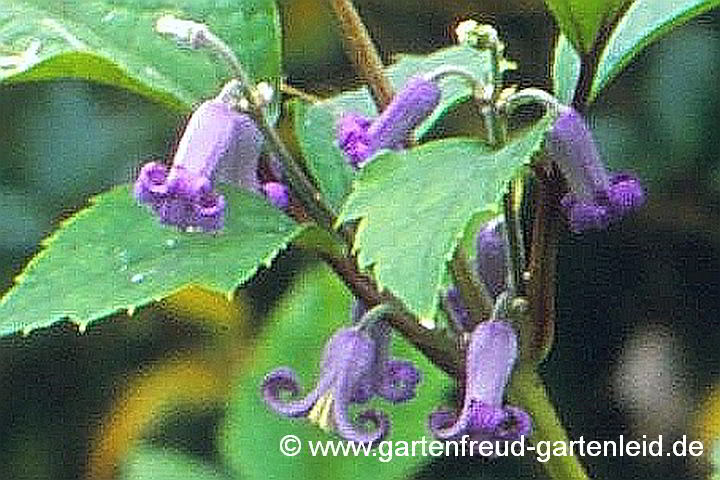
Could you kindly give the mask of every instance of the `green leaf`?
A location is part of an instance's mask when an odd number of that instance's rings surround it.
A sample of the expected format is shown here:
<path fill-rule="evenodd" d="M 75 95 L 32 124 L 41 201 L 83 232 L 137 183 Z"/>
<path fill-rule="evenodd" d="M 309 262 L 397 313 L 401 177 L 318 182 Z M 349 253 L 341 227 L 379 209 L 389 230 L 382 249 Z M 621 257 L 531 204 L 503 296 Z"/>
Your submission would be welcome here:
<path fill-rule="evenodd" d="M 256 480 L 318 477 L 345 480 L 366 478 L 401 479 L 419 467 L 423 456 L 394 456 L 391 461 L 383 461 L 383 449 L 375 449 L 376 456 L 310 456 L 307 441 L 338 441 L 339 437 L 324 432 L 305 419 L 289 419 L 272 412 L 264 403 L 260 389 L 264 376 L 283 364 L 295 369 L 306 392 L 312 388 L 318 377 L 320 363 L 325 343 L 337 328 L 348 325 L 351 296 L 341 281 L 323 265 L 318 268 L 302 273 L 271 315 L 268 328 L 257 342 L 259 346 L 252 371 L 237 380 L 221 440 L 223 456 L 238 479 Z M 393 356 L 412 360 L 423 373 L 423 380 L 417 389 L 418 397 L 406 403 L 394 405 L 378 400 L 353 408 L 357 413 L 371 407 L 388 413 L 392 423 L 390 440 L 412 442 L 431 436 L 426 426 L 428 414 L 442 403 L 443 391 L 449 383 L 448 378 L 401 338 L 393 338 Z M 280 440 L 286 435 L 295 435 L 302 441 L 302 451 L 295 457 L 284 457 L 279 450 Z"/>
<path fill-rule="evenodd" d="M 600 59 L 593 82 L 589 100 L 596 98 L 612 79 L 620 73 L 635 56 L 647 46 L 672 29 L 713 8 L 720 5 L 720 0 L 680 0 L 669 2 L 659 2 L 655 0 L 635 0 L 614 30 Z"/>
<path fill-rule="evenodd" d="M 0 80 L 19 82 L 65 78 L 74 78 L 102 83 L 128 89 L 179 109 L 186 109 L 195 102 L 213 95 L 229 77 L 228 69 L 209 53 L 181 48 L 174 41 L 155 32 L 154 23 L 162 14 L 173 14 L 180 18 L 203 22 L 228 43 L 256 80 L 269 80 L 277 85 L 281 74 L 280 27 L 274 0 L 246 0 L 219 4 L 209 0 L 160 0 L 152 2 L 116 1 L 104 0 L 92 2 L 73 0 L 58 2 L 51 0 L 0 0 L 0 65 Z"/>
<path fill-rule="evenodd" d="M 123 309 L 133 309 L 166 296 L 189 283 L 197 283 L 228 294 L 255 274 L 260 266 L 267 265 L 303 228 L 256 195 L 233 188 L 222 189 L 228 203 L 225 229 L 218 235 L 181 232 L 174 228 L 161 225 L 145 207 L 136 204 L 128 186 L 122 186 L 93 198 L 91 206 L 64 223 L 57 232 L 44 242 L 46 248 L 33 259 L 17 280 L 17 284 L 0 301 L 0 335 L 47 326 L 65 317 L 83 327 L 92 321 Z"/>
<path fill-rule="evenodd" d="M 310 172 L 315 179 L 321 191 L 333 206 L 339 207 L 349 192 L 354 173 L 336 143 L 336 122 L 345 112 L 353 112 L 373 116 L 378 114 L 368 89 L 364 87 L 308 106 L 297 103 L 294 111 L 295 117 L 295 126 L 300 146 Z M 458 46 L 437 51 L 427 56 L 409 55 L 402 55 L 398 62 L 388 68 L 386 72 L 395 90 L 400 89 L 410 77 L 419 73 L 426 73 L 443 66 L 458 66 L 470 72 L 477 78 L 485 78 L 490 72 L 490 63 L 489 54 L 466 46 Z M 456 77 L 449 77 L 440 82 L 443 93 L 441 103 L 431 116 L 416 129 L 415 135 L 418 140 L 427 134 L 435 124 L 454 107 L 470 99 L 472 91 L 466 82 Z"/>
<path fill-rule="evenodd" d="M 341 213 L 340 222 L 361 219 L 354 244 L 361 268 L 372 267 L 380 288 L 386 288 L 402 299 L 413 312 L 423 318 L 433 318 L 444 269 L 464 231 L 466 225 L 474 215 L 483 215 L 487 221 L 496 211 L 498 201 L 508 182 L 520 165 L 528 162 L 541 145 L 545 134 L 550 125 L 550 117 L 545 117 L 530 130 L 520 135 L 501 149 L 492 151 L 479 140 L 459 138 L 436 141 L 402 152 L 387 152 L 380 155 L 363 169 Z"/>
<path fill-rule="evenodd" d="M 630 0 L 546 0 L 546 3 L 553 14 L 563 34 L 565 34 L 575 48 L 580 52 L 589 52 L 593 46 L 600 29 L 612 21 L 615 16 Z"/>
<path fill-rule="evenodd" d="M 316 225 L 312 224 L 306 224 L 305 228 L 293 241 L 294 246 L 302 249 L 311 251 L 315 253 L 337 257 L 343 257 L 347 255 L 348 249 L 344 241 L 338 235 Z"/>
<path fill-rule="evenodd" d="M 324 108 L 318 104 L 310 106 L 300 101 L 294 101 L 292 105 L 295 131 L 307 166 L 330 205 L 335 206 L 340 205 L 349 191 L 353 176 L 353 170 L 338 147 L 335 139 L 336 125 L 336 115 L 328 108 Z"/>
<path fill-rule="evenodd" d="M 224 480 L 226 477 L 199 458 L 193 458 L 192 456 L 175 451 L 147 445 L 139 445 L 133 449 L 128 457 L 119 468 L 118 478 L 128 480 Z"/>
<path fill-rule="evenodd" d="M 565 35 L 560 34 L 554 52 L 552 75 L 553 83 L 553 90 L 556 97 L 560 102 L 567 105 L 571 104 L 573 99 L 579 78 L 581 65 L 581 61 L 579 56 Z"/>

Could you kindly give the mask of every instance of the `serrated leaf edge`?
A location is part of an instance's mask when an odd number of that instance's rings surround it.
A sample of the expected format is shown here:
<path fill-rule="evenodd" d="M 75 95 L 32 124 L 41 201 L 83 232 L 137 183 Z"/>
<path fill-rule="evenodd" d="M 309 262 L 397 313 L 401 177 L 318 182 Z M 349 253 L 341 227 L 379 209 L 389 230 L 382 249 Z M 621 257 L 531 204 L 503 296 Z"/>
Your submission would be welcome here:
<path fill-rule="evenodd" d="M 439 270 L 435 283 L 433 298 L 430 309 L 426 311 L 418 311 L 410 305 L 397 290 L 385 284 L 375 270 L 375 262 L 369 258 L 359 244 L 358 240 L 367 226 L 368 219 L 366 212 L 355 212 L 351 213 L 346 211 L 348 207 L 352 202 L 356 193 L 355 186 L 362 181 L 363 174 L 355 177 L 353 181 L 353 188 L 341 210 L 336 222 L 336 228 L 348 221 L 359 220 L 355 236 L 355 241 L 351 250 L 357 259 L 359 267 L 363 270 L 371 272 L 378 288 L 382 291 L 386 290 L 403 301 L 406 307 L 423 319 L 432 319 L 436 315 L 438 307 L 438 299 L 441 292 L 443 273 Z M 462 227 L 454 235 L 449 249 L 445 252 L 444 257 L 446 263 L 451 261 L 454 253 L 461 241 L 468 224 L 475 215 L 480 215 L 488 211 L 488 215 L 497 210 L 497 206 L 493 204 L 478 207 L 467 215 Z M 544 143 L 544 134 L 531 147 L 526 161 L 517 167 L 528 166 Z M 465 137 L 452 137 L 429 142 L 415 148 L 419 149 L 440 142 L 454 141 Z M 535 125 L 541 122 L 550 120 L 551 114 L 547 113 Z M 497 154 L 496 150 L 490 154 Z"/>
<path fill-rule="evenodd" d="M 20 331 L 25 337 L 36 330 L 49 327 L 61 321 L 67 321 L 77 326 L 79 333 L 83 333 L 90 324 L 98 320 L 123 311 L 127 312 L 128 316 L 132 316 L 135 310 L 151 303 L 159 301 L 178 292 L 193 282 L 189 282 L 170 290 L 159 296 L 153 296 L 135 304 L 129 305 L 122 304 L 101 310 L 87 319 L 81 320 L 68 314 L 58 314 L 45 321 L 38 321 L 33 325 L 26 326 L 21 329 L 0 330 L 0 336 L 9 335 Z M 50 247 L 58 235 L 62 234 L 67 227 L 89 213 L 96 206 L 101 197 L 119 189 L 126 188 L 127 184 L 114 187 L 107 191 L 95 195 L 89 198 L 86 206 L 70 217 L 61 221 L 53 232 L 39 243 L 42 249 L 33 257 L 18 275 L 13 278 L 13 285 L 0 299 L 0 309 L 4 306 L 14 293 L 15 289 L 23 283 L 30 270 L 50 251 Z M 253 277 L 261 267 L 269 268 L 276 256 L 288 248 L 292 242 L 296 238 L 312 224 L 297 224 L 294 230 L 278 248 L 274 249 L 253 268 L 247 271 L 245 275 L 239 277 L 232 287 L 225 292 L 205 285 L 202 286 L 211 291 L 224 294 L 230 301 L 233 297 L 235 290 Z"/>

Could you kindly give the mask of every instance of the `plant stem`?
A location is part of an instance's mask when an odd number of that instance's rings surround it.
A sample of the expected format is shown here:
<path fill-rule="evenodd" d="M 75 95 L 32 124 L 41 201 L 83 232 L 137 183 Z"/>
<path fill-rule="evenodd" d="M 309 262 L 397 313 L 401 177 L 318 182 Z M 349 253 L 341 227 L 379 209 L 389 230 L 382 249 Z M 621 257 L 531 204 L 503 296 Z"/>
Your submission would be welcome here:
<path fill-rule="evenodd" d="M 309 212 L 318 223 L 329 230 L 333 229 L 335 214 L 325 201 L 322 195 L 311 182 L 289 152 L 265 114 L 263 102 L 259 98 L 253 82 L 246 70 L 229 46 L 206 27 L 202 26 L 197 32 L 196 41 L 208 47 L 222 58 L 231 70 L 233 75 L 239 83 L 240 91 L 249 104 L 248 113 L 253 119 L 267 141 L 270 148 L 276 155 L 284 167 L 284 174 L 287 178 L 290 189 L 301 201 Z"/>
<path fill-rule="evenodd" d="M 453 256 L 451 267 L 454 282 L 461 296 L 465 301 L 469 312 L 473 326 L 491 318 L 494 306 L 494 302 L 485 285 L 476 279 L 469 264 L 463 248 L 459 244 Z"/>
<path fill-rule="evenodd" d="M 526 281 L 524 275 L 528 267 L 525 252 L 525 244 L 522 220 L 523 216 L 523 202 L 525 190 L 525 173 L 515 177 L 510 181 L 508 190 L 504 198 L 504 210 L 507 244 L 506 254 L 510 263 L 508 289 L 513 297 L 524 297 L 526 293 Z"/>
<path fill-rule="evenodd" d="M 393 89 L 383 71 L 384 65 L 375 47 L 367 29 L 360 17 L 351 0 L 331 0 L 331 4 L 340 23 L 348 54 L 357 71 L 368 85 L 378 111 L 382 111 L 390 102 L 393 96 Z"/>
<path fill-rule="evenodd" d="M 335 214 L 322 195 L 307 177 L 302 169 L 287 150 L 278 133 L 269 122 L 261 106 L 251 102 L 251 109 L 250 113 L 261 131 L 264 135 L 271 149 L 276 155 L 282 164 L 291 189 L 299 198 L 312 216 L 320 225 L 329 230 L 333 230 L 333 226 L 335 222 Z"/>
<path fill-rule="evenodd" d="M 494 40 L 490 42 L 489 49 L 491 56 L 491 69 L 492 91 L 489 103 L 486 107 L 488 110 L 484 112 L 488 129 L 488 139 L 490 144 L 497 148 L 502 147 L 506 142 L 507 136 L 505 118 L 498 114 L 498 101 L 502 92 L 503 78 L 503 72 L 501 67 L 502 53 L 502 45 L 495 31 L 495 36 Z"/>
<path fill-rule="evenodd" d="M 600 57 L 612 33 L 620 20 L 625 14 L 627 10 L 631 5 L 633 1 L 626 1 L 622 8 L 615 12 L 614 17 L 608 21 L 603 21 L 603 25 L 598 32 L 590 51 L 586 53 L 580 53 L 581 63 L 580 72 L 578 82 L 572 102 L 572 107 L 579 112 L 585 114 L 589 103 L 595 74 Z"/>
<path fill-rule="evenodd" d="M 344 281 L 353 294 L 364 302 L 369 309 L 384 302 L 397 305 L 398 309 L 387 319 L 391 326 L 398 331 L 422 352 L 429 359 L 436 365 L 451 376 L 457 376 L 462 370 L 463 359 L 450 339 L 440 332 L 430 330 L 420 325 L 418 319 L 404 309 L 401 302 L 389 294 L 380 292 L 372 278 L 360 272 L 357 267 L 355 259 L 330 255 L 326 252 L 320 252 L 321 257 Z"/>
<path fill-rule="evenodd" d="M 559 419 L 540 377 L 533 369 L 519 369 L 514 372 L 509 389 L 509 397 L 512 402 L 527 410 L 533 419 L 533 432 L 530 440 L 536 445 L 540 441 L 549 441 L 552 448 L 557 442 L 561 442 L 566 448 L 569 444 L 569 439 L 566 431 Z M 554 480 L 586 480 L 590 478 L 576 456 L 572 455 L 564 456 L 550 455 L 547 462 L 542 463 L 549 477 Z"/>
<path fill-rule="evenodd" d="M 555 175 L 547 175 L 543 169 L 535 169 L 536 180 L 533 190 L 533 201 L 534 211 L 531 248 L 529 265 L 530 281 L 528 287 L 528 298 L 530 302 L 532 325 L 529 341 L 523 352 L 522 359 L 536 364 L 544 359 L 552 345 L 554 332 L 556 271 L 558 239 L 560 225 L 559 206 L 560 179 Z"/>

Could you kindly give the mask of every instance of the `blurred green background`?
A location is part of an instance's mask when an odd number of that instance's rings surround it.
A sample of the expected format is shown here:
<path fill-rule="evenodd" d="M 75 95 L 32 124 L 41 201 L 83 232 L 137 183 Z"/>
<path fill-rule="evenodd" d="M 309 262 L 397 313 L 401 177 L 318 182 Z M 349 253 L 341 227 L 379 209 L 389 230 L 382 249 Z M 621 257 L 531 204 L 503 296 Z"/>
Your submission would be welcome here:
<path fill-rule="evenodd" d="M 608 89 L 588 113 L 602 154 L 614 169 L 633 169 L 646 183 L 650 198 L 646 208 L 606 232 L 578 236 L 563 235 L 559 258 L 557 343 L 542 371 L 571 437 L 601 440 L 628 437 L 719 435 L 720 402 L 712 400 L 712 387 L 720 377 L 720 330 L 715 326 L 720 313 L 720 163 L 718 152 L 720 101 L 716 88 L 720 65 L 720 13 L 704 15 L 649 47 Z M 143 161 L 168 154 L 183 118 L 124 91 L 73 81 L 6 86 L 0 88 L 0 288 L 4 292 L 58 222 L 84 206 L 89 196 L 132 178 Z M 121 315 L 91 327 L 82 335 L 65 323 L 30 335 L 0 338 L 0 479 L 72 479 L 85 477 L 91 440 L 124 387 L 151 366 L 218 343 L 211 329 L 195 320 L 204 314 L 161 305 L 150 307 L 131 318 Z M 469 17 L 496 25 L 507 45 L 507 55 L 520 66 L 507 80 L 520 86 L 549 87 L 549 68 L 554 27 L 541 2 L 529 0 L 474 2 L 357 0 L 357 4 L 388 63 L 397 52 L 429 52 L 452 42 L 451 33 L 458 21 Z M 318 0 L 284 0 L 282 6 L 286 83 L 321 96 L 356 84 L 328 9 Z M 169 445 L 211 461 L 215 459 L 214 431 L 223 411 L 216 403 L 197 401 L 193 411 L 166 418 L 146 433 L 148 441 Z M 707 458 L 584 458 L 594 478 L 702 478 L 708 475 Z M 533 460 L 437 460 L 418 471 L 415 478 L 527 478 L 543 475 Z M 306 262 L 291 250 L 253 281 L 239 300 L 252 318 L 260 320 Z M 256 332 L 262 320 L 250 326 Z"/>

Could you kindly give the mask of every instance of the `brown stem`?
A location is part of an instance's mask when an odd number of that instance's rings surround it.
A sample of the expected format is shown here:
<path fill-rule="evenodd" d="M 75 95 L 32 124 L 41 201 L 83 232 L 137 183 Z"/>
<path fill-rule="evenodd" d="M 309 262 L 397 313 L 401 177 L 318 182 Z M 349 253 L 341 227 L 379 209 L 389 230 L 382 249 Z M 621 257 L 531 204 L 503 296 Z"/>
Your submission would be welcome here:
<path fill-rule="evenodd" d="M 467 304 L 473 326 L 491 318 L 494 301 L 484 284 L 476 279 L 469 264 L 468 260 L 462 247 L 459 244 L 454 254 L 450 265 L 453 277 L 454 283 L 460 294 Z"/>
<path fill-rule="evenodd" d="M 594 77 L 600 57 L 611 35 L 618 23 L 632 3 L 632 1 L 626 1 L 622 8 L 618 10 L 610 21 L 603 22 L 603 26 L 599 30 L 589 52 L 581 54 L 581 67 L 578 82 L 572 102 L 573 108 L 579 112 L 585 114 L 589 101 Z"/>
<path fill-rule="evenodd" d="M 559 229 L 560 225 L 559 206 L 561 179 L 555 174 L 547 174 L 539 168 L 535 170 L 537 178 L 533 201 L 534 209 L 534 218 L 529 270 L 530 274 L 530 282 L 528 288 L 532 322 L 532 336 L 523 356 L 536 362 L 544 358 L 551 347 L 554 333 L 555 309 L 556 265 Z"/>
<path fill-rule="evenodd" d="M 340 23 L 348 54 L 357 71 L 369 86 L 370 90 L 378 111 L 382 111 L 390 102 L 393 96 L 393 89 L 383 71 L 384 65 L 375 47 L 367 29 L 354 6 L 351 0 L 331 0 L 331 4 Z"/>
<path fill-rule="evenodd" d="M 453 342 L 443 334 L 424 328 L 413 315 L 404 310 L 400 311 L 388 318 L 389 323 L 420 350 L 425 356 L 451 376 L 455 376 L 462 371 L 462 359 Z M 382 303 L 402 304 L 390 294 L 380 292 L 372 278 L 360 272 L 352 259 L 327 255 L 323 255 L 323 258 L 344 281 L 353 294 L 360 299 L 370 308 Z"/>
<path fill-rule="evenodd" d="M 586 54 L 581 54 L 581 61 L 579 77 L 572 103 L 573 108 L 579 112 L 585 113 L 592 85 L 592 82 L 596 67 L 597 60 L 594 50 Z"/>

